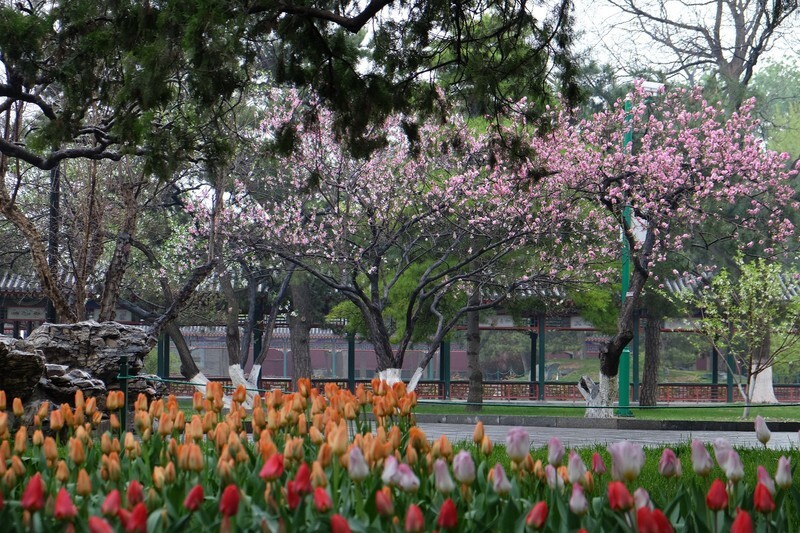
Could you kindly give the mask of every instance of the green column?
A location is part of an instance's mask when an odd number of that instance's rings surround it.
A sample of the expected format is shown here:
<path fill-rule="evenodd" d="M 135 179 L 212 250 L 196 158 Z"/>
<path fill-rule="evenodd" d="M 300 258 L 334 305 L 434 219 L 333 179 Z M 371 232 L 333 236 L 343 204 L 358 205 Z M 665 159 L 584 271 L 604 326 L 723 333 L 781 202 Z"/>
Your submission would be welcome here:
<path fill-rule="evenodd" d="M 733 381 L 733 374 L 731 369 L 733 368 L 735 363 L 732 356 L 729 351 L 726 355 L 727 363 L 727 373 L 726 378 L 727 392 L 727 396 L 726 400 L 729 404 L 733 402 L 733 390 L 734 386 Z"/>
<path fill-rule="evenodd" d="M 719 382 L 719 366 L 718 351 L 712 346 L 710 354 L 711 360 L 711 367 L 712 377 L 711 381 L 712 385 L 712 392 L 711 396 L 715 401 L 718 397 L 718 393 L 717 386 Z"/>
<path fill-rule="evenodd" d="M 630 404 L 630 351 L 626 346 L 620 357 L 618 373 L 619 397 L 619 407 L 617 411 L 617 416 L 629 417 L 633 415 L 629 408 Z M 621 307 L 624 306 L 629 286 L 631 253 L 628 243 L 623 232 L 622 239 L 621 296 Z M 623 231 L 631 225 L 632 215 L 630 206 L 625 206 L 623 210 Z M 623 140 L 623 150 L 627 150 L 633 139 L 633 131 L 628 127 Z M 625 119 L 627 125 L 631 120 L 631 102 L 626 100 L 624 106 L 627 113 Z"/>
<path fill-rule="evenodd" d="M 633 373 L 633 396 L 632 398 L 634 402 L 639 402 L 639 374 L 640 352 L 640 318 L 637 312 L 634 316 L 634 324 L 633 329 L 634 335 L 632 343 L 633 357 L 632 361 L 633 365 L 632 371 Z"/>
<path fill-rule="evenodd" d="M 166 334 L 162 334 L 159 338 L 157 349 L 157 375 L 164 379 L 168 379 L 170 371 L 170 337 Z"/>
<path fill-rule="evenodd" d="M 545 315 L 539 315 L 537 319 L 538 323 L 538 352 L 539 364 L 538 387 L 538 400 L 542 401 L 545 400 L 545 367 L 546 363 L 545 358 L 545 333 L 546 319 Z"/>
<path fill-rule="evenodd" d="M 440 344 L 440 378 L 443 384 L 443 399 L 450 399 L 451 370 L 450 359 L 450 341 L 443 340 Z"/>
<path fill-rule="evenodd" d="M 531 317 L 529 321 L 529 325 L 531 329 L 529 332 L 530 340 L 529 381 L 530 382 L 529 391 L 529 397 L 531 400 L 535 399 L 534 390 L 537 382 L 536 375 L 537 347 L 538 333 L 532 330 L 535 325 L 535 318 Z"/>
<path fill-rule="evenodd" d="M 354 334 L 348 334 L 347 338 L 348 344 L 348 353 L 347 376 L 348 388 L 351 392 L 355 393 L 355 338 Z"/>

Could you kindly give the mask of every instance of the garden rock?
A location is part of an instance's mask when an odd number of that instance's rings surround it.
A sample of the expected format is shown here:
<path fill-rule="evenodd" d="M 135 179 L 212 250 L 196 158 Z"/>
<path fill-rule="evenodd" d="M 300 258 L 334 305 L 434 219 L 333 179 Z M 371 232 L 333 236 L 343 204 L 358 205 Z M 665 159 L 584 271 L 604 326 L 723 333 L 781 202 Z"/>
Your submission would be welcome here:
<path fill-rule="evenodd" d="M 17 396 L 25 402 L 32 396 L 34 389 L 40 378 L 45 373 L 45 359 L 42 353 L 30 341 L 0 335 L 0 390 L 4 390 L 9 401 Z"/>

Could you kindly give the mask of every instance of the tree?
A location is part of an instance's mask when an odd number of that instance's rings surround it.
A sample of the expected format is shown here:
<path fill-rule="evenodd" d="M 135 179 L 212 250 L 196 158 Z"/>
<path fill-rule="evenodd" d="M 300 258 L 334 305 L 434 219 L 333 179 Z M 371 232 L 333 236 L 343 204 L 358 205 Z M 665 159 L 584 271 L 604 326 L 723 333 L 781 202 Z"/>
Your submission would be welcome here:
<path fill-rule="evenodd" d="M 718 352 L 731 355 L 737 367 L 729 369 L 737 379 L 737 386 L 745 403 L 743 418 L 748 417 L 751 403 L 775 403 L 771 374 L 774 363 L 791 350 L 800 338 L 800 302 L 794 289 L 797 276 L 782 269 L 781 265 L 761 259 L 746 261 L 740 254 L 735 262 L 738 273 L 734 276 L 726 268 L 714 274 L 710 280 L 696 280 L 693 287 L 677 294 L 675 299 L 700 312 L 699 330 Z"/>
<path fill-rule="evenodd" d="M 640 86 L 631 96 L 630 111 L 619 101 L 614 108 L 574 124 L 565 113 L 553 134 L 536 141 L 536 151 L 544 156 L 545 168 L 558 173 L 564 184 L 595 208 L 585 217 L 597 225 L 597 234 L 609 239 L 594 253 L 611 254 L 616 245 L 612 244 L 620 229 L 631 250 L 632 270 L 629 292 L 622 302 L 616 333 L 600 352 L 602 405 L 612 404 L 621 351 L 633 337 L 633 314 L 655 264 L 684 249 L 700 227 L 714 220 L 718 238 L 750 243 L 749 250 L 758 245 L 765 253 L 776 254 L 796 231 L 787 213 L 797 208 L 791 182 L 798 171 L 786 169 L 787 156 L 766 150 L 758 137 L 749 102 L 727 119 L 723 110 L 704 101 L 700 90 L 675 89 L 652 102 Z M 622 141 L 629 130 L 633 132 L 633 146 Z M 730 204 L 742 204 L 741 210 L 730 212 Z M 632 217 L 625 216 L 626 207 L 630 209 Z"/>
<path fill-rule="evenodd" d="M 746 97 L 746 88 L 753 77 L 756 65 L 780 37 L 783 30 L 790 31 L 799 6 L 796 0 L 772 0 L 761 2 L 751 2 L 747 0 L 718 0 L 700 5 L 682 1 L 673 4 L 664 0 L 610 0 L 611 4 L 630 17 L 623 25 L 627 29 L 633 24 L 638 32 L 657 45 L 665 58 L 659 62 L 657 54 L 647 54 L 648 62 L 659 64 L 669 77 L 679 73 L 684 74 L 692 85 L 699 83 L 702 75 L 708 72 L 718 76 L 730 111 L 738 109 Z"/>

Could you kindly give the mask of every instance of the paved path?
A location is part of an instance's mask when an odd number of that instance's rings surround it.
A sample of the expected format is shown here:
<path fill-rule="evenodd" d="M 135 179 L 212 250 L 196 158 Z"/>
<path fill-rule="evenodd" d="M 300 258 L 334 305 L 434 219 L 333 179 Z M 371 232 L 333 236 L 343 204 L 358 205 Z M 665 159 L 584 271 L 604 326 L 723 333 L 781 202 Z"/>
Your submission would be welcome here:
<path fill-rule="evenodd" d="M 696 431 L 670 431 L 568 428 L 542 427 L 528 427 L 532 440 L 532 446 L 537 447 L 545 446 L 551 437 L 558 437 L 567 448 L 574 448 L 592 446 L 596 444 L 604 445 L 623 440 L 627 440 L 640 443 L 644 446 L 672 445 L 686 443 L 695 438 L 708 443 L 719 437 L 727 438 L 733 445 L 741 447 L 754 447 L 761 446 L 753 431 L 744 432 Z M 422 428 L 431 440 L 445 433 L 451 442 L 471 441 L 475 425 L 434 423 L 421 423 L 417 425 Z M 773 432 L 768 447 L 775 449 L 799 449 L 798 433 L 781 433 Z M 484 430 L 494 443 L 504 443 L 506 435 L 511 426 L 485 425 Z"/>

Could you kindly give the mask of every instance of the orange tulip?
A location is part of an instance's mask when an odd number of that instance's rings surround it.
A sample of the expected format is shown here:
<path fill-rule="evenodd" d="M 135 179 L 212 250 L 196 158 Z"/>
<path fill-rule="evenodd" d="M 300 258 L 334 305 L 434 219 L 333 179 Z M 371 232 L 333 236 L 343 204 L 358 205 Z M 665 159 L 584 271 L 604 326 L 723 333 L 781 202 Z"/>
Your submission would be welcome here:
<path fill-rule="evenodd" d="M 92 485 L 90 477 L 85 469 L 81 468 L 78 473 L 76 484 L 76 493 L 81 496 L 85 498 L 90 496 L 92 492 Z"/>
<path fill-rule="evenodd" d="M 24 407 L 20 398 L 14 397 L 12 404 L 12 409 L 15 416 L 19 417 L 23 416 L 24 412 Z"/>

